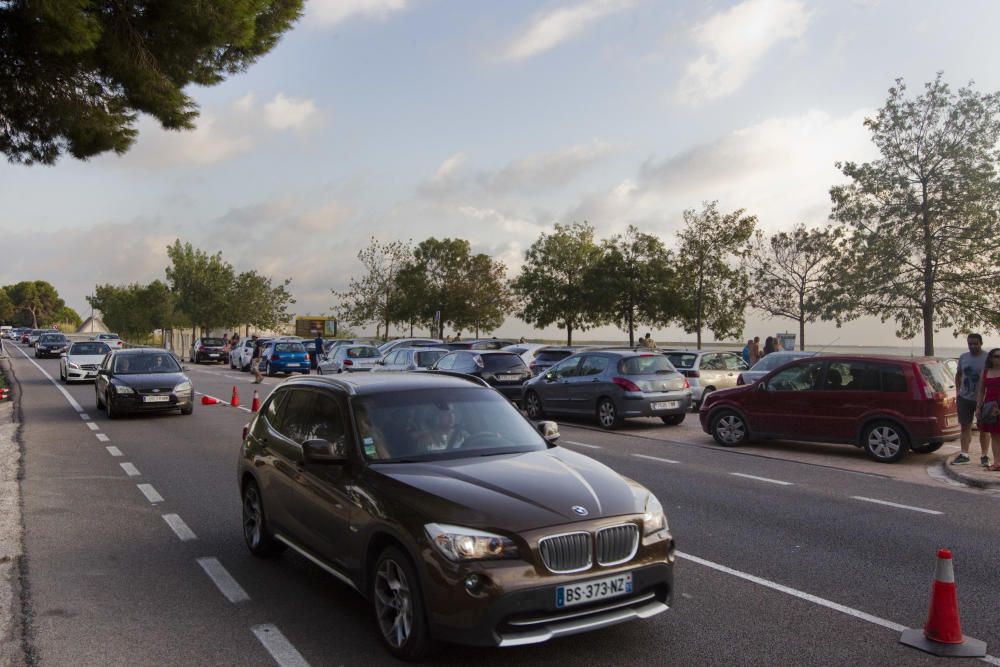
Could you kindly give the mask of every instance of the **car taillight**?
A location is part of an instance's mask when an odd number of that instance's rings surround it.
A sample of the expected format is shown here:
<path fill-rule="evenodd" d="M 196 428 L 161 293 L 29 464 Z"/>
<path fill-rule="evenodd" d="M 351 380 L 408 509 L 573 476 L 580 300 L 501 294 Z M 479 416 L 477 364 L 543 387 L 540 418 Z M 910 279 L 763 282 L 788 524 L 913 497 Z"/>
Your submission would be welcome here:
<path fill-rule="evenodd" d="M 690 384 L 686 378 L 684 378 L 683 387 L 685 389 L 690 389 Z"/>
<path fill-rule="evenodd" d="M 612 382 L 616 385 L 622 387 L 625 391 L 634 392 L 641 392 L 640 387 L 633 382 L 625 378 L 619 377 L 613 377 Z"/>
<path fill-rule="evenodd" d="M 275 354 L 272 354 L 271 359 L 273 361 L 277 361 L 279 360 L 279 356 L 277 353 L 273 353 Z"/>
<path fill-rule="evenodd" d="M 343 365 L 348 366 L 353 366 L 353 361 L 349 359 L 347 359 L 343 361 Z"/>

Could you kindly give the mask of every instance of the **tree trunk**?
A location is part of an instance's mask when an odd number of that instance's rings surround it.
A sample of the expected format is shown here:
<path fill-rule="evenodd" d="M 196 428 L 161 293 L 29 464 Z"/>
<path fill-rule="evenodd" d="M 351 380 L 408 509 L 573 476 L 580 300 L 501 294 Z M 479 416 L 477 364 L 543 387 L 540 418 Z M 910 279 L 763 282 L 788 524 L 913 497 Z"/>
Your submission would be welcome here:
<path fill-rule="evenodd" d="M 629 336 L 629 346 L 634 347 L 634 306 L 630 305 L 627 317 Z"/>
<path fill-rule="evenodd" d="M 414 337 L 414 323 L 412 319 L 411 319 L 409 325 L 410 323 L 409 330 L 409 337 L 412 338 Z"/>
<path fill-rule="evenodd" d="M 799 347 L 800 351 L 805 351 L 805 338 L 804 334 L 805 328 L 804 297 L 804 288 L 800 288 L 799 293 Z"/>
<path fill-rule="evenodd" d="M 699 271 L 698 288 L 696 295 L 696 348 L 701 350 L 702 346 L 703 307 L 703 288 L 704 278 L 703 274 Z M 700 259 L 701 266 L 703 266 L 704 259 Z"/>
<path fill-rule="evenodd" d="M 567 345 L 570 346 L 572 345 L 572 333 L 573 331 L 572 326 L 567 323 L 566 329 L 567 331 Z"/>
<path fill-rule="evenodd" d="M 924 342 L 924 356 L 934 356 L 934 312 L 935 308 L 933 299 L 934 293 L 933 273 L 934 269 L 933 258 L 933 239 L 931 233 L 931 222 L 927 203 L 928 197 L 926 180 L 922 185 L 922 226 L 924 247 L 923 276 L 924 283 L 922 311 Z"/>

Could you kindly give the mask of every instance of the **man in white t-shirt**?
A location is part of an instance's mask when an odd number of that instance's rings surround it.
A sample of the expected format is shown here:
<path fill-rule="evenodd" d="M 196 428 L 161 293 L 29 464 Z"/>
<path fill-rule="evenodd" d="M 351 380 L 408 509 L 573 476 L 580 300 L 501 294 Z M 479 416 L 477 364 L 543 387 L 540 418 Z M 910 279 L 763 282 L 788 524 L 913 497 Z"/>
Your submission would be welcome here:
<path fill-rule="evenodd" d="M 962 465 L 970 463 L 969 451 L 971 443 L 971 435 L 973 419 L 979 420 L 976 414 L 978 384 L 983 373 L 988 354 L 982 350 L 983 341 L 981 334 L 973 333 L 968 335 L 967 340 L 969 351 L 960 355 L 955 381 L 957 397 L 958 416 L 961 427 L 961 452 L 952 460 L 951 465 Z M 980 430 L 979 435 L 981 451 L 981 465 L 989 466 L 988 454 L 990 439 L 988 434 Z"/>

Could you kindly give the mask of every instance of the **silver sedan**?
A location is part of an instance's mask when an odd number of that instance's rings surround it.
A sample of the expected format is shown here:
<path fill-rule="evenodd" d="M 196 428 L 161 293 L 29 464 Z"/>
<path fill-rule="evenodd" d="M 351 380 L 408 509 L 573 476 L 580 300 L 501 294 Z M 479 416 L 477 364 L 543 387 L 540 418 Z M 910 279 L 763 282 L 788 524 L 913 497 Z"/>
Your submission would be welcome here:
<path fill-rule="evenodd" d="M 82 341 L 72 343 L 68 351 L 60 356 L 60 378 L 63 382 L 68 383 L 73 381 L 92 380 L 96 378 L 98 368 L 106 354 L 110 352 L 109 344 L 98 341 Z"/>

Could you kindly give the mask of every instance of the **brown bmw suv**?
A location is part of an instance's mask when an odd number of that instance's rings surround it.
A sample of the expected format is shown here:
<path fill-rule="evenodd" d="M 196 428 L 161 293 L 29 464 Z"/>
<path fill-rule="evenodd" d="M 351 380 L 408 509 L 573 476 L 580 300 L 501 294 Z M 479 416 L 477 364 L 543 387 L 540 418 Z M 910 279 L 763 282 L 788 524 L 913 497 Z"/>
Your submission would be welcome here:
<path fill-rule="evenodd" d="M 529 423 L 501 394 L 478 379 L 436 372 L 296 377 L 278 386 L 246 429 L 238 469 L 245 541 L 252 553 L 265 558 L 292 549 L 369 598 L 384 645 L 398 658 L 415 659 L 427 653 L 433 639 L 483 646 L 511 646 L 534 643 L 664 612 L 671 602 L 674 543 L 661 505 L 647 489 L 588 457 L 557 447 L 554 422 Z"/>

